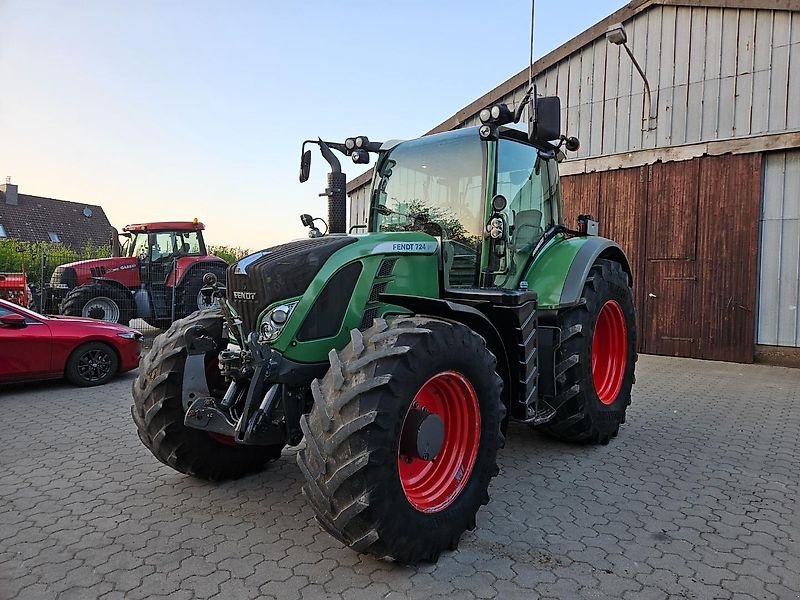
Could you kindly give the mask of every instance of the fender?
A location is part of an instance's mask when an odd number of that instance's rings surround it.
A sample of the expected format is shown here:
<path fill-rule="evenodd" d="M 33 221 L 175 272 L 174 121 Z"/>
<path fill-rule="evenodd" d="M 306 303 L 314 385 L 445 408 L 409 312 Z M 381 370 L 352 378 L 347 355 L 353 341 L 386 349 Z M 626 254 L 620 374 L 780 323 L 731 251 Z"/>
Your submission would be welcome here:
<path fill-rule="evenodd" d="M 633 280 L 629 262 L 622 249 L 618 244 L 608 239 L 590 236 L 575 256 L 567 274 L 562 291 L 560 301 L 561 306 L 571 306 L 577 304 L 580 300 L 583 288 L 592 267 L 598 258 L 606 258 L 620 263 L 629 278 L 629 285 L 633 286 Z"/>
<path fill-rule="evenodd" d="M 209 255 L 210 256 L 201 256 L 183 257 L 176 260 L 176 266 L 175 273 L 171 272 L 168 275 L 165 282 L 167 288 L 172 288 L 175 280 L 177 287 L 181 285 L 185 279 L 187 274 L 201 266 L 209 268 L 218 267 L 226 274 L 228 264 L 218 257 Z"/>
<path fill-rule="evenodd" d="M 93 282 L 102 283 L 108 285 L 121 293 L 123 293 L 128 297 L 132 297 L 133 293 L 131 289 L 126 286 L 118 281 L 114 279 L 103 277 L 92 277 L 91 280 Z"/>
<path fill-rule="evenodd" d="M 511 388 L 514 383 L 510 370 L 510 365 L 505 346 L 499 332 L 487 316 L 479 310 L 471 306 L 447 300 L 417 296 L 389 294 L 380 294 L 380 301 L 409 309 L 415 314 L 441 318 L 462 323 L 480 335 L 484 338 L 490 351 L 494 354 L 498 362 L 498 372 L 504 381 L 504 387 L 502 396 L 504 404 L 509 408 L 513 392 Z"/>
<path fill-rule="evenodd" d="M 545 246 L 535 259 L 525 278 L 538 295 L 540 311 L 555 310 L 575 305 L 580 302 L 582 290 L 592 266 L 599 258 L 606 258 L 620 263 L 627 274 L 632 286 L 632 274 L 628 260 L 619 245 L 609 239 L 593 236 L 578 236 L 574 237 L 557 237 Z"/>

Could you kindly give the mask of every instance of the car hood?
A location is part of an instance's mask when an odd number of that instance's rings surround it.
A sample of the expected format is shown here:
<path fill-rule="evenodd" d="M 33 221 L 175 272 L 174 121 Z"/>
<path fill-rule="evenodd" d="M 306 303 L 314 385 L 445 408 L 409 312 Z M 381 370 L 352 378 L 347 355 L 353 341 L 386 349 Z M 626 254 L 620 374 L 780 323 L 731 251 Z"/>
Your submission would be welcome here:
<path fill-rule="evenodd" d="M 134 332 L 143 335 L 139 331 L 124 325 L 89 318 L 75 317 L 60 315 L 48 315 L 47 318 L 50 323 L 75 324 L 80 324 L 85 327 L 99 331 L 122 333 L 125 332 Z"/>

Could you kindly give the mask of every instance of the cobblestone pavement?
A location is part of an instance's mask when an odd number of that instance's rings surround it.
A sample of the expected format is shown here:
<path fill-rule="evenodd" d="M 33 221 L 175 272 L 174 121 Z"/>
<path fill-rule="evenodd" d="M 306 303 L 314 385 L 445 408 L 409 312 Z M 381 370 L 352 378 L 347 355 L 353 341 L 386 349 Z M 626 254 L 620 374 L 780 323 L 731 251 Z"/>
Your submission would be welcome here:
<path fill-rule="evenodd" d="M 409 568 L 356 555 L 320 530 L 300 493 L 300 476 L 291 449 L 265 473 L 234 483 L 213 485 L 185 477 L 158 463 L 138 441 L 129 413 L 131 375 L 104 387 L 87 391 L 54 383 L 0 390 L 0 598 L 129 598 L 363 598 L 367 599 L 442 598 L 800 598 L 800 371 L 773 367 L 734 365 L 642 356 L 633 404 L 619 437 L 603 448 L 558 444 L 524 427 L 513 427 L 492 490 L 492 502 L 479 513 L 477 529 L 464 535 L 459 551 L 443 555 L 438 564 Z"/>

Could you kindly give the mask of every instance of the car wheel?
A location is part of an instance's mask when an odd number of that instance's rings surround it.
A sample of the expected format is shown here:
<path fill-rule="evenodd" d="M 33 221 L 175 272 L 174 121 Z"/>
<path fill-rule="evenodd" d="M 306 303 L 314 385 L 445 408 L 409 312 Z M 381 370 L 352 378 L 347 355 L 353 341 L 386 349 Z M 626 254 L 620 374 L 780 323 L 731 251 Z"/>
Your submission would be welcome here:
<path fill-rule="evenodd" d="M 119 359 L 114 349 L 105 343 L 97 342 L 91 342 L 80 346 L 72 353 L 67 362 L 65 370 L 65 378 L 75 385 L 86 387 L 101 385 L 107 382 L 119 372 Z"/>

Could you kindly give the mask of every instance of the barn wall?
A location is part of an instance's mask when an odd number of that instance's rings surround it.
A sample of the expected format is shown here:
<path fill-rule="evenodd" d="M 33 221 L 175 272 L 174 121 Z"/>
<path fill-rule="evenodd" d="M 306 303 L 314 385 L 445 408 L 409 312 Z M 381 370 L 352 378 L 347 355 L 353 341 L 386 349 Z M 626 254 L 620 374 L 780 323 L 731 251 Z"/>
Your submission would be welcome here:
<path fill-rule="evenodd" d="M 565 221 L 573 224 L 578 214 L 589 212 L 600 219 L 600 235 L 617 240 L 628 255 L 634 276 L 634 290 L 637 309 L 638 351 L 649 353 L 752 363 L 756 307 L 756 278 L 761 171 L 761 157 L 758 153 L 734 156 L 706 157 L 685 161 L 563 177 Z"/>
<path fill-rule="evenodd" d="M 800 263 L 800 151 L 768 153 L 764 160 L 763 199 L 760 224 L 761 240 L 759 286 L 759 311 L 757 340 L 759 344 L 800 347 Z"/>
<path fill-rule="evenodd" d="M 654 5 L 624 22 L 631 49 L 647 75 L 652 91 L 657 124 L 654 129 L 643 131 L 642 114 L 644 99 L 643 83 L 624 49 L 598 38 L 535 77 L 540 95 L 558 95 L 562 101 L 562 130 L 581 139 L 581 148 L 575 157 L 581 158 L 724 139 L 800 130 L 800 104 L 796 95 L 800 87 L 800 11 Z M 514 105 L 522 98 L 526 85 L 522 85 L 500 100 Z M 476 114 L 466 119 L 463 126 L 477 125 L 479 120 Z"/>

